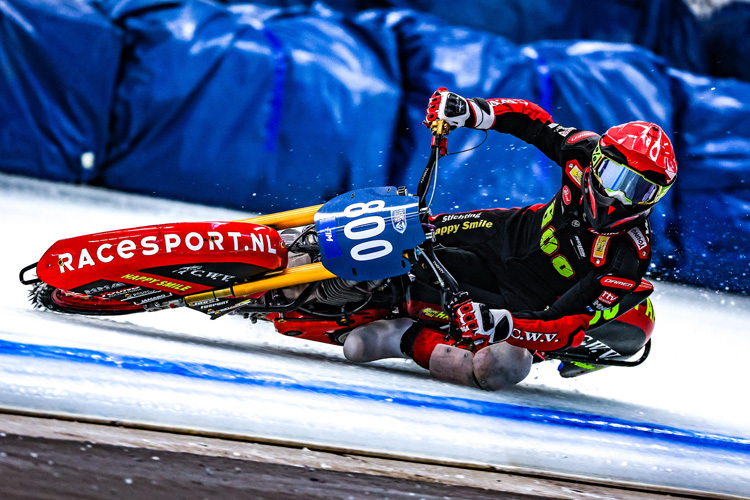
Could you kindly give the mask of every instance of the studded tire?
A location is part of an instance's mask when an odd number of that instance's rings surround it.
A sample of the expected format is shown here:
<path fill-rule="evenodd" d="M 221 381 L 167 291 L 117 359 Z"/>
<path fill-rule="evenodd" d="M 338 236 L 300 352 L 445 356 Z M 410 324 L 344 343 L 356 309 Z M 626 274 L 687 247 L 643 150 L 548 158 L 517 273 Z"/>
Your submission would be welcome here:
<path fill-rule="evenodd" d="M 47 309 L 52 311 L 70 314 L 104 316 L 125 315 L 144 311 L 143 306 L 121 301 L 85 295 L 56 288 L 44 283 L 39 283 L 31 290 L 29 298 L 33 305 L 37 308 Z"/>

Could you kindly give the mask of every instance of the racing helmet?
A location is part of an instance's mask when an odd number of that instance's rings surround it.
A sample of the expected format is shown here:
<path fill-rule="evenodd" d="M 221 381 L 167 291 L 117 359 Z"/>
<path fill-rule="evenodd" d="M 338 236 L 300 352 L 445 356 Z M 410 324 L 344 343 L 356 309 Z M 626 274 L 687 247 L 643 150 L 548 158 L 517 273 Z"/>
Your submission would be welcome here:
<path fill-rule="evenodd" d="M 664 131 L 656 124 L 640 121 L 634 121 L 610 128 L 600 139 L 592 155 L 591 164 L 584 174 L 582 186 L 584 212 L 595 233 L 620 233 L 634 227 L 650 214 L 654 206 L 666 193 L 676 180 L 677 166 L 671 142 Z"/>

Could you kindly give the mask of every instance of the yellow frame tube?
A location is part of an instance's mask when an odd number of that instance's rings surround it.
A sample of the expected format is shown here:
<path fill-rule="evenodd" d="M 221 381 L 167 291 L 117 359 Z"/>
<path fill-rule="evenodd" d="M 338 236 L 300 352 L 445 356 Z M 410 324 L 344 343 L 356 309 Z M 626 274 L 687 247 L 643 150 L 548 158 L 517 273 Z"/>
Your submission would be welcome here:
<path fill-rule="evenodd" d="M 324 205 L 320 205 L 312 206 L 288 211 L 264 215 L 246 219 L 238 220 L 234 222 L 244 222 L 265 225 L 277 229 L 284 229 L 306 225 L 314 222 L 314 214 Z"/>
<path fill-rule="evenodd" d="M 185 297 L 185 302 L 189 305 L 204 301 L 227 297 L 244 297 L 257 292 L 303 284 L 336 277 L 335 275 L 323 267 L 322 263 L 314 263 L 271 272 L 254 281 L 240 284 L 227 288 L 190 295 Z"/>
<path fill-rule="evenodd" d="M 336 275 L 325 269 L 321 262 L 269 272 L 256 280 L 240 284 L 227 288 L 189 295 L 184 298 L 187 305 L 192 305 L 200 302 L 227 297 L 243 297 L 251 295 L 257 292 L 303 284 L 337 277 Z M 324 204 L 276 213 L 263 215 L 246 219 L 235 220 L 234 222 L 240 222 L 264 225 L 279 230 L 307 225 L 314 223 L 314 216 Z"/>

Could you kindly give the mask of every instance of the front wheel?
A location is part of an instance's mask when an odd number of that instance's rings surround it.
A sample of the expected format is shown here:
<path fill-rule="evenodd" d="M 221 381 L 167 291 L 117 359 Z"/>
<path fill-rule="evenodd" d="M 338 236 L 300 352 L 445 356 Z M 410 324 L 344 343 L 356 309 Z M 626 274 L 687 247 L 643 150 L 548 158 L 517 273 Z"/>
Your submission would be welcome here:
<path fill-rule="evenodd" d="M 91 296 L 63 290 L 53 287 L 45 283 L 38 283 L 32 290 L 29 297 L 34 307 L 45 308 L 57 312 L 82 315 L 108 316 L 130 314 L 145 311 L 143 306 L 121 301 Z"/>

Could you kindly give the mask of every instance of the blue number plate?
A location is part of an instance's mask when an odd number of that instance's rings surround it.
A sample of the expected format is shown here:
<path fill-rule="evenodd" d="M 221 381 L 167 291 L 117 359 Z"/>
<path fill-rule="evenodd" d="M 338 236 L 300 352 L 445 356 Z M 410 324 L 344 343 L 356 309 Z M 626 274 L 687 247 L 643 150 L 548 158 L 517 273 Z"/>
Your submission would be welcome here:
<path fill-rule="evenodd" d="M 360 281 L 382 279 L 407 273 L 410 265 L 403 257 L 403 252 L 423 242 L 425 237 L 419 218 L 417 196 L 399 196 L 395 187 L 361 188 L 336 197 L 322 206 L 315 216 L 315 224 L 318 235 L 324 267 L 339 277 Z"/>

